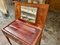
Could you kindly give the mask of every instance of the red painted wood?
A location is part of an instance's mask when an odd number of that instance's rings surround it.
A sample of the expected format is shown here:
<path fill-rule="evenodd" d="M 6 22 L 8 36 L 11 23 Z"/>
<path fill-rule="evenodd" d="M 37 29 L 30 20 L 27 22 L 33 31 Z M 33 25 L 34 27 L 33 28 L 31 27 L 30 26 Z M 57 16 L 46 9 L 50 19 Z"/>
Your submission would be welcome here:
<path fill-rule="evenodd" d="M 25 23 L 24 21 L 20 20 L 16 20 L 10 24 L 9 25 L 5 27 L 3 31 L 7 33 L 11 33 L 10 34 L 15 36 L 19 38 L 18 40 L 20 40 L 20 39 L 24 41 L 24 43 L 30 44 L 30 45 L 34 43 L 34 42 L 37 38 L 38 36 L 39 38 L 40 32 L 41 34 L 40 28 L 37 27 L 33 25 Z"/>

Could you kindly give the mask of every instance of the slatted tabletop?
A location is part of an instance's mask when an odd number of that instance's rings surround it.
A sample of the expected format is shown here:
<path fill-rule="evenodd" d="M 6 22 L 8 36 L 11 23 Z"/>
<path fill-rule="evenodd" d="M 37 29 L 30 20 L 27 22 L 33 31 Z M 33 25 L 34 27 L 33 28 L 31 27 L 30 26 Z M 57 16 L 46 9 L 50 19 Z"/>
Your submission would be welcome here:
<path fill-rule="evenodd" d="M 16 20 L 14 21 L 5 27 L 4 26 L 3 31 L 9 34 L 18 38 L 18 40 L 21 40 L 29 44 L 31 44 L 35 42 L 35 40 L 36 42 L 41 33 L 40 28 L 37 27 L 28 23 L 23 22 L 25 21 L 20 20 Z"/>

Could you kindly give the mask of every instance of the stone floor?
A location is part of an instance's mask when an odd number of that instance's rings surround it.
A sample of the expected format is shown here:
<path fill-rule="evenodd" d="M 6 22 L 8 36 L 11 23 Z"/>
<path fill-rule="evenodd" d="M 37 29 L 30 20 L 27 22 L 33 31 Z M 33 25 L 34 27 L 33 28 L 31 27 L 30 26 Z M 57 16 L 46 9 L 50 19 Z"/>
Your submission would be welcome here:
<path fill-rule="evenodd" d="M 60 27 L 60 13 L 56 12 L 49 12 L 47 18 L 44 30 L 42 36 L 41 45 L 60 45 L 60 29 L 59 31 Z M 7 8 L 9 12 L 9 17 L 4 17 L 6 16 L 1 17 L 3 14 L 0 13 L 0 28 L 1 29 L 8 24 L 14 20 L 15 20 L 14 11 L 14 5 L 8 4 L 7 7 L 9 8 Z M 10 45 L 4 35 L 1 30 L 0 31 L 0 45 Z M 17 43 L 11 40 L 12 44 L 15 45 L 19 45 Z"/>
<path fill-rule="evenodd" d="M 46 45 L 50 44 L 48 45 L 60 45 L 60 34 L 59 36 L 60 32 L 60 13 L 56 12 L 49 12 L 48 15 L 46 23 L 45 28 L 43 32 L 43 39 L 45 35 L 45 39 Z"/>

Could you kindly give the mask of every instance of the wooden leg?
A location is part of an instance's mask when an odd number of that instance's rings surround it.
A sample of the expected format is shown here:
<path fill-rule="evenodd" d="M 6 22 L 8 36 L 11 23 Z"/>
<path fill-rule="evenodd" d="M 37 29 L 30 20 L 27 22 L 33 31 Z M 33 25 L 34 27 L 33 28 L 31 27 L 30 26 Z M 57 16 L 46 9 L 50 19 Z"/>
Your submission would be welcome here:
<path fill-rule="evenodd" d="M 40 39 L 39 41 L 39 45 L 40 45 L 41 41 Z"/>
<path fill-rule="evenodd" d="M 37 44 L 35 45 L 40 45 L 40 39 Z"/>
<path fill-rule="evenodd" d="M 36 44 L 36 45 L 40 45 L 41 41 L 41 38 L 39 38 Z"/>
<path fill-rule="evenodd" d="M 39 45 L 41 44 L 41 37 L 39 40 Z"/>
<path fill-rule="evenodd" d="M 12 45 L 12 44 L 7 36 L 6 37 L 7 39 L 10 44 L 11 45 Z"/>
<path fill-rule="evenodd" d="M 2 31 L 6 38 L 10 44 L 11 45 L 12 45 L 12 44 L 9 39 L 5 34 L 3 31 Z"/>

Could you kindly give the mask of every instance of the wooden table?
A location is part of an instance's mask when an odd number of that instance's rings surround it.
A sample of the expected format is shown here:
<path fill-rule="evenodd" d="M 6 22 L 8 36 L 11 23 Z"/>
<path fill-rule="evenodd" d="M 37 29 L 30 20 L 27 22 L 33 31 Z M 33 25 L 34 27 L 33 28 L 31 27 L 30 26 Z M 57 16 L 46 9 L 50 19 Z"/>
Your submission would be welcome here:
<path fill-rule="evenodd" d="M 12 45 L 9 39 L 10 38 L 15 41 L 19 43 L 19 44 L 26 45 L 36 45 L 37 41 L 38 43 L 39 38 L 42 38 L 40 37 L 41 35 L 41 29 L 40 28 L 35 26 L 28 23 L 26 23 L 22 20 L 18 19 L 20 20 L 16 20 L 9 24 L 5 27 L 2 29 L 2 31 L 8 40 L 11 45 Z"/>

